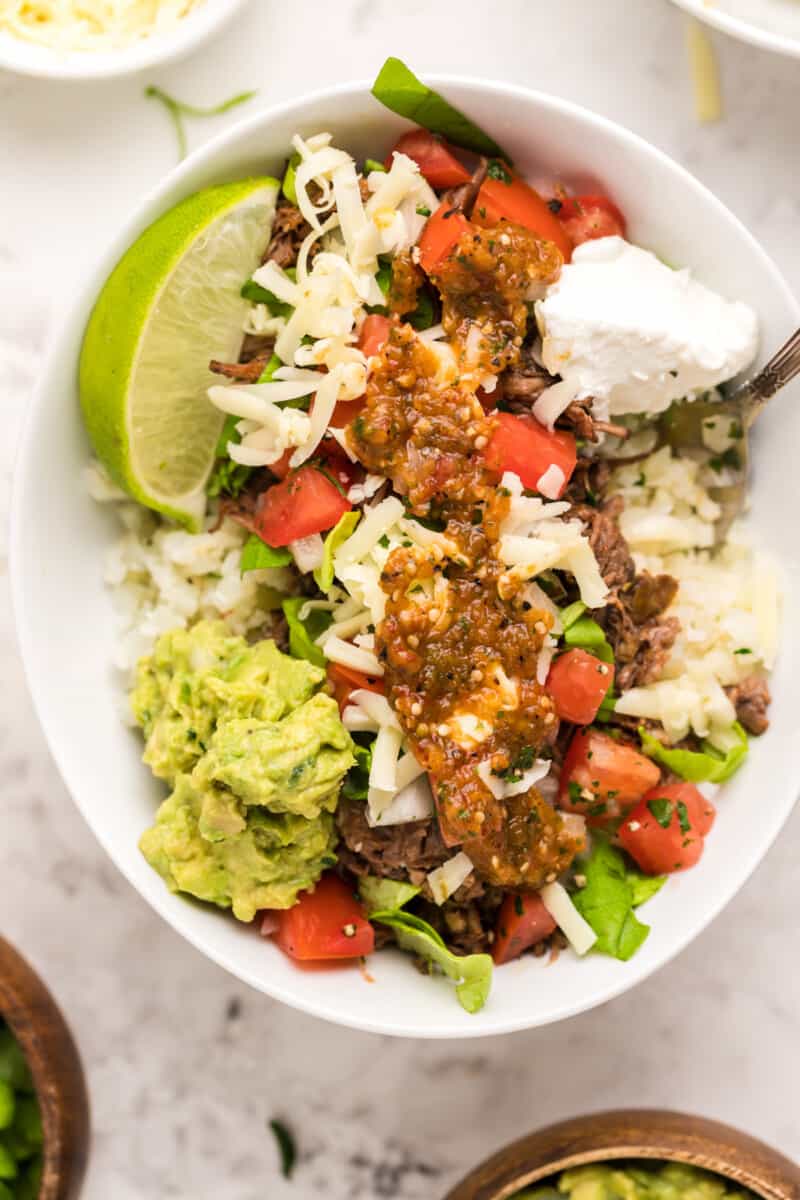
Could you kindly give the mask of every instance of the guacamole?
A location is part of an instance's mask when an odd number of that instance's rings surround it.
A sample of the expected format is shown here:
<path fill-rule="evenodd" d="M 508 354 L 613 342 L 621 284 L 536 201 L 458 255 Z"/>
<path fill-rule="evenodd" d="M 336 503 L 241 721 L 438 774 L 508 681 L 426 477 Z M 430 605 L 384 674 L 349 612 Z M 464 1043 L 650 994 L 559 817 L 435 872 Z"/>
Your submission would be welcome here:
<path fill-rule="evenodd" d="M 260 908 L 291 908 L 299 891 L 310 888 L 333 862 L 336 837 L 333 817 L 342 780 L 354 761 L 352 740 L 340 720 L 336 701 L 319 691 L 326 672 L 312 664 L 282 654 L 271 640 L 250 646 L 241 638 L 230 635 L 224 623 L 206 621 L 162 635 L 152 654 L 140 661 L 131 701 L 134 714 L 145 735 L 145 763 L 173 789 L 139 843 L 144 856 L 171 888 L 232 910 L 237 919 L 250 922 Z"/>
<path fill-rule="evenodd" d="M 606 1164 L 600 1163 L 567 1170 L 560 1175 L 555 1186 L 537 1186 L 518 1195 L 514 1200 L 558 1200 L 559 1194 L 573 1200 L 754 1200 L 748 1191 L 736 1187 L 723 1177 L 682 1163 L 655 1163 L 639 1161 L 634 1162 Z"/>

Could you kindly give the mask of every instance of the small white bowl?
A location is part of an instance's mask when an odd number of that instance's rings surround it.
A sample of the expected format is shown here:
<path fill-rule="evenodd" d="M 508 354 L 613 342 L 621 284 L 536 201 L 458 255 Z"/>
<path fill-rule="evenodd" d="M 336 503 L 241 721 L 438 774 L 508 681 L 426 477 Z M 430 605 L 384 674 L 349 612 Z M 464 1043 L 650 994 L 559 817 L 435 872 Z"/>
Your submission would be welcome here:
<path fill-rule="evenodd" d="M 627 965 L 599 955 L 580 960 L 566 953 L 552 969 L 530 956 L 496 971 L 492 994 L 484 1011 L 471 1017 L 459 1007 L 448 981 L 422 978 L 405 955 L 383 952 L 370 959 L 371 984 L 355 969 L 300 971 L 273 945 L 226 914 L 171 894 L 137 849 L 138 838 L 151 821 L 164 790 L 141 762 L 141 738 L 120 723 L 118 697 L 110 665 L 117 630 L 110 598 L 103 586 L 103 553 L 118 534 L 115 521 L 83 490 L 81 475 L 90 453 L 77 406 L 76 367 L 86 321 L 100 289 L 119 256 L 152 220 L 196 188 L 249 174 L 279 171 L 292 134 L 328 130 L 356 156 L 383 157 L 406 123 L 386 112 L 360 83 L 321 92 L 253 116 L 196 152 L 151 192 L 89 272 L 40 376 L 19 455 L 12 518 L 11 545 L 14 604 L 23 656 L 38 714 L 64 780 L 99 841 L 142 896 L 192 944 L 237 977 L 279 1000 L 332 1021 L 386 1034 L 436 1038 L 483 1036 L 546 1024 L 598 1005 L 638 983 L 688 944 L 739 890 L 787 819 L 800 786 L 796 715 L 800 708 L 800 531 L 790 501 L 800 429 L 800 400 L 796 387 L 775 399 L 757 427 L 752 521 L 759 538 L 787 567 L 786 617 L 781 655 L 773 680 L 774 703 L 771 732 L 753 743 L 750 759 L 719 799 L 719 817 L 699 867 L 673 878 L 645 910 L 652 935 Z M 625 129 L 564 101 L 514 86 L 452 77 L 434 77 L 432 82 L 507 147 L 530 177 L 549 175 L 591 190 L 608 189 L 628 217 L 631 237 L 731 297 L 747 299 L 759 312 L 765 350 L 772 351 L 800 322 L 800 310 L 778 270 L 740 222 L 684 169 Z"/>
<path fill-rule="evenodd" d="M 127 48 L 103 52 L 59 51 L 27 41 L 6 32 L 0 32 L 0 67 L 17 73 L 53 79 L 76 80 L 90 80 L 116 77 L 144 70 L 187 55 L 219 31 L 241 7 L 245 0 L 206 0 L 201 6 L 191 12 L 171 30 L 139 41 Z"/>
<path fill-rule="evenodd" d="M 672 0 L 677 5 L 704 22 L 736 38 L 761 48 L 794 57 L 800 57 L 800 0 L 703 0 Z"/>

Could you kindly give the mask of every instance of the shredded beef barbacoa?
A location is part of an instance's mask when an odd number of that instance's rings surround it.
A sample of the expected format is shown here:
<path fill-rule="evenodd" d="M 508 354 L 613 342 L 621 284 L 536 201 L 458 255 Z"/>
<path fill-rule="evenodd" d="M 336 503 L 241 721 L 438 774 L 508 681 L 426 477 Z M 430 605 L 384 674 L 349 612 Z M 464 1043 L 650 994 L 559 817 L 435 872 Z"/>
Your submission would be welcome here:
<path fill-rule="evenodd" d="M 418 821 L 381 828 L 372 828 L 367 824 L 365 804 L 360 801 L 341 799 L 337 811 L 337 824 L 342 840 L 338 850 L 339 863 L 357 876 L 372 874 L 385 878 L 407 881 L 419 886 L 423 883 L 428 872 L 442 865 L 452 854 L 443 843 L 436 820 Z"/>
<path fill-rule="evenodd" d="M 767 710 L 772 698 L 766 679 L 758 675 L 752 675 L 744 679 L 740 684 L 729 687 L 726 691 L 735 708 L 738 720 L 747 731 L 754 735 L 762 735 L 770 725 Z"/>
<path fill-rule="evenodd" d="M 263 258 L 264 263 L 271 261 L 283 269 L 295 266 L 300 248 L 305 237 L 310 233 L 311 229 L 299 208 L 287 200 L 283 199 L 277 205 L 271 238 Z"/>

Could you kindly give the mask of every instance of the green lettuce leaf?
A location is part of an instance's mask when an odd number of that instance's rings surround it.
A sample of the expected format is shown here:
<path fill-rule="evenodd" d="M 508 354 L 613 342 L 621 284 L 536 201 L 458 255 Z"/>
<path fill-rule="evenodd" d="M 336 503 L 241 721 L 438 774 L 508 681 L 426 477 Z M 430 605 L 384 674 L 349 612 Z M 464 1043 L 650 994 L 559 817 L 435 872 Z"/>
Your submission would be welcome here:
<path fill-rule="evenodd" d="M 737 744 L 725 754 L 706 741 L 702 742 L 702 750 L 698 752 L 666 747 L 643 727 L 639 729 L 642 750 L 647 755 L 681 777 L 694 783 L 703 782 L 721 783 L 729 778 L 741 767 L 748 754 L 748 737 L 743 727 L 737 722 L 732 726 L 737 738 Z"/>
<path fill-rule="evenodd" d="M 628 868 L 628 881 L 632 890 L 632 902 L 634 908 L 638 908 L 659 892 L 668 879 L 667 875 L 657 876 L 647 875 L 634 869 Z"/>
<path fill-rule="evenodd" d="M 420 331 L 430 328 L 436 323 L 436 316 L 433 298 L 427 289 L 423 289 L 418 294 L 417 307 L 411 312 L 405 315 L 405 319 L 415 330 Z"/>
<path fill-rule="evenodd" d="M 388 57 L 372 86 L 372 95 L 390 110 L 443 137 L 453 144 L 486 156 L 502 158 L 511 165 L 514 160 L 489 136 L 439 94 L 421 82 L 403 62 L 395 57 Z"/>
<path fill-rule="evenodd" d="M 255 534 L 251 534 L 241 551 L 240 568 L 242 574 L 250 570 L 286 566 L 292 562 L 291 552 L 285 547 L 272 547 L 265 543 Z"/>
<path fill-rule="evenodd" d="M 374 913 L 391 912 L 396 914 L 422 890 L 410 883 L 372 876 L 362 876 L 358 882 L 359 895 L 366 908 L 368 917 Z"/>
<path fill-rule="evenodd" d="M 322 592 L 327 593 L 333 585 L 334 579 L 334 573 L 333 558 L 340 545 L 353 533 L 360 519 L 360 514 L 356 511 L 349 511 L 344 513 L 337 523 L 325 537 L 323 562 L 313 573 L 315 581 Z"/>
<path fill-rule="evenodd" d="M 284 176 L 281 185 L 283 194 L 292 204 L 297 205 L 297 198 L 295 182 L 296 170 L 300 163 L 301 159 L 299 152 L 294 152 L 288 161 Z"/>
<path fill-rule="evenodd" d="M 227 415 L 215 451 L 216 461 L 206 486 L 207 495 L 212 499 L 223 494 L 236 498 L 245 486 L 253 472 L 252 468 L 236 463 L 229 458 L 228 442 L 239 443 L 242 439 L 236 428 L 239 420 L 236 416 Z"/>
<path fill-rule="evenodd" d="M 439 934 L 427 922 L 409 913 L 392 910 L 373 912 L 369 918 L 393 929 L 400 948 L 423 958 L 456 983 L 456 995 L 462 1007 L 471 1014 L 480 1010 L 486 1002 L 491 986 L 493 962 L 491 956 L 486 954 L 474 954 L 466 956 L 457 956 L 448 950 Z"/>
<path fill-rule="evenodd" d="M 354 740 L 355 765 L 351 767 L 342 785 L 342 794 L 345 798 L 364 801 L 368 800 L 369 780 L 375 739 L 373 735 L 367 743 Z M 356 739 L 370 735 L 355 734 Z M 380 907 L 392 907 L 387 904 Z"/>
<path fill-rule="evenodd" d="M 607 840 L 598 836 L 594 841 L 593 851 L 583 870 L 586 880 L 586 885 L 571 896 L 575 906 L 597 935 L 597 941 L 593 949 L 624 961 L 630 959 L 648 936 L 649 927 L 638 920 L 634 913 L 636 886 L 643 895 L 642 884 L 634 885 L 631 875 L 639 874 L 629 871 L 622 854 L 610 845 Z"/>
<path fill-rule="evenodd" d="M 283 601 L 282 608 L 289 627 L 289 649 L 293 657 L 307 660 L 317 666 L 322 667 L 326 666 L 326 659 L 321 649 L 315 643 L 315 639 L 330 625 L 332 618 L 328 611 L 313 609 L 304 622 L 299 619 L 299 611 L 306 602 L 307 597 L 289 597 Z"/>
<path fill-rule="evenodd" d="M 614 662 L 613 651 L 601 626 L 593 619 L 585 615 L 586 605 L 578 601 L 561 611 L 560 615 L 563 631 L 564 644 L 572 648 L 581 648 L 610 664 Z"/>
<path fill-rule="evenodd" d="M 294 311 L 293 306 L 281 300 L 270 291 L 251 279 L 245 282 L 240 291 L 241 296 L 253 303 L 262 303 L 269 307 L 272 316 L 288 317 Z"/>

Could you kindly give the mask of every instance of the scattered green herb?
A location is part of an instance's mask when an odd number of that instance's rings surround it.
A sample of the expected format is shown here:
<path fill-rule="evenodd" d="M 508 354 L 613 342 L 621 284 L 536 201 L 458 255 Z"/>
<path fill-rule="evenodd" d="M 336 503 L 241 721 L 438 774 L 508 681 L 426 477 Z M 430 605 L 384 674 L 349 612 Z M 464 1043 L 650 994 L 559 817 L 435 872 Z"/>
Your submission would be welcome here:
<path fill-rule="evenodd" d="M 669 828 L 675 811 L 673 803 L 670 799 L 662 797 L 650 799 L 647 803 L 647 808 L 660 826 L 665 829 Z"/>
<path fill-rule="evenodd" d="M 252 99 L 257 94 L 253 90 L 237 94 L 214 106 L 204 107 L 189 104 L 174 98 L 157 86 L 151 85 L 145 88 L 144 97 L 156 99 L 163 104 L 172 120 L 176 131 L 180 161 L 186 156 L 187 150 L 186 134 L 183 122 L 183 117 L 206 118 L 220 115 Z"/>
<path fill-rule="evenodd" d="M 281 1163 L 281 1172 L 284 1178 L 290 1179 L 296 1162 L 297 1154 L 295 1138 L 287 1126 L 281 1120 L 273 1119 L 267 1124 L 274 1136 L 278 1146 Z"/>

